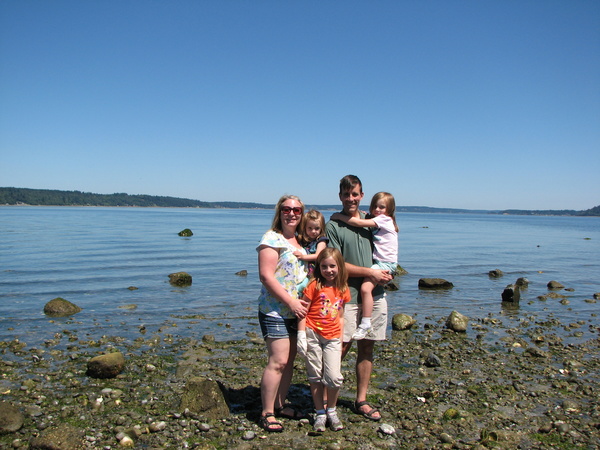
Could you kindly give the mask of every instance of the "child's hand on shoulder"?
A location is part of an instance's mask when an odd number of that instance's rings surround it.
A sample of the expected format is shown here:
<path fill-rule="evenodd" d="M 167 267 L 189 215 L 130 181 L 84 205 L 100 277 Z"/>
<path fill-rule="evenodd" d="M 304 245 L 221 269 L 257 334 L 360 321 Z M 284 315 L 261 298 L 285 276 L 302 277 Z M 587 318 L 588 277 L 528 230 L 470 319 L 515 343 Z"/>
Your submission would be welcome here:
<path fill-rule="evenodd" d="M 294 251 L 293 254 L 295 256 L 300 260 L 302 260 L 304 255 L 301 251 Z"/>

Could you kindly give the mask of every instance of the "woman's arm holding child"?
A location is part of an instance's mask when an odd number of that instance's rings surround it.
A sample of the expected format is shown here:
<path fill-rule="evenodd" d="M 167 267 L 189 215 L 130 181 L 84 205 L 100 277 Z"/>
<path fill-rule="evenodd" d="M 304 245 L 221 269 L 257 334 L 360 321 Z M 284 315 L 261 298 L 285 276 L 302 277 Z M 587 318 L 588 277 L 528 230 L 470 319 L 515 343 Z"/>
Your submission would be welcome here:
<path fill-rule="evenodd" d="M 319 254 L 327 245 L 326 241 L 322 241 L 317 244 L 316 252 L 313 254 L 309 254 L 307 255 L 300 251 L 296 251 L 293 253 L 299 260 L 307 262 L 316 262 L 316 260 Z"/>
<path fill-rule="evenodd" d="M 304 318 L 299 320 L 298 321 L 297 346 L 297 351 L 300 356 L 305 358 L 307 350 L 306 327 L 306 319 Z M 303 298 L 304 301 L 308 302 L 308 300 L 304 295 Z"/>

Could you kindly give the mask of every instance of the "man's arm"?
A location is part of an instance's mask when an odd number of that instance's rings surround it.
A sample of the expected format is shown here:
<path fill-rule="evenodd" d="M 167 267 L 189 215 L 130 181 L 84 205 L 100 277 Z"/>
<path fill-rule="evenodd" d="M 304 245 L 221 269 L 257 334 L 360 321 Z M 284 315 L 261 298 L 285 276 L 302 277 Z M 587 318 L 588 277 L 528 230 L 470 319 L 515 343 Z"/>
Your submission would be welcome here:
<path fill-rule="evenodd" d="M 363 267 L 354 265 L 346 262 L 345 265 L 349 277 L 364 278 L 368 278 L 372 282 L 377 285 L 384 285 L 388 283 L 393 278 L 389 271 L 377 269 L 373 269 L 368 267 Z"/>

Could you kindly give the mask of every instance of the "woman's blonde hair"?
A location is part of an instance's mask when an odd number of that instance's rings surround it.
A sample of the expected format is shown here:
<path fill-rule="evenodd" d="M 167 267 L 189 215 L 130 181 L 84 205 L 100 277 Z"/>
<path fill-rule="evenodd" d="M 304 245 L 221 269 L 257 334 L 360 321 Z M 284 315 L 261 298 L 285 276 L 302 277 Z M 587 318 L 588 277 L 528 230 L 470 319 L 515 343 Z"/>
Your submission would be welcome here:
<path fill-rule="evenodd" d="M 281 209 L 284 202 L 290 199 L 297 201 L 300 205 L 302 210 L 300 214 L 301 220 L 297 229 L 302 229 L 303 223 L 304 209 L 305 207 L 303 203 L 300 198 L 294 195 L 286 195 L 281 196 L 275 208 L 275 212 L 271 228 L 274 231 L 281 233 L 283 232 L 281 216 Z"/>
<path fill-rule="evenodd" d="M 386 205 L 386 215 L 392 218 L 396 232 L 398 232 L 399 229 L 396 222 L 395 213 L 395 200 L 392 194 L 385 192 L 377 192 L 373 197 L 371 201 L 369 211 L 371 214 L 376 207 L 379 200 L 383 200 Z"/>
<path fill-rule="evenodd" d="M 302 226 L 298 232 L 298 239 L 301 245 L 306 246 L 311 242 L 311 239 L 306 236 L 306 227 L 309 221 L 317 221 L 321 230 L 321 231 L 317 239 L 325 236 L 325 220 L 323 214 L 316 210 L 312 209 L 305 213 L 302 222 Z"/>
<path fill-rule="evenodd" d="M 335 280 L 334 287 L 338 289 L 343 294 L 348 288 L 348 274 L 345 265 L 344 259 L 341 253 L 338 249 L 331 247 L 325 247 L 319 254 L 316 261 L 313 276 L 315 280 L 317 289 L 321 289 L 326 280 L 321 272 L 320 265 L 323 260 L 330 257 L 333 258 L 338 266 L 338 274 Z"/>

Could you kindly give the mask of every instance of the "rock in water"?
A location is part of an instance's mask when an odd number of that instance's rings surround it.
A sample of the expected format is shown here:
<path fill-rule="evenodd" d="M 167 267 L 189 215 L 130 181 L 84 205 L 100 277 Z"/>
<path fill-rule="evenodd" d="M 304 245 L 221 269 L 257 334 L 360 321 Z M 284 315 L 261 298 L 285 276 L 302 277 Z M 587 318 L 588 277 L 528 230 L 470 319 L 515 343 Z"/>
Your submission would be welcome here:
<path fill-rule="evenodd" d="M 418 287 L 424 289 L 450 289 L 454 287 L 453 283 L 441 278 L 421 278 L 418 283 Z"/>
<path fill-rule="evenodd" d="M 87 369 L 87 375 L 94 378 L 113 378 L 120 374 L 123 370 L 125 365 L 125 360 L 123 355 L 120 351 L 98 356 L 93 358 L 88 362 Z"/>
<path fill-rule="evenodd" d="M 489 277 L 494 278 L 502 277 L 505 274 L 499 269 L 495 269 L 488 272 Z"/>
<path fill-rule="evenodd" d="M 392 329 L 397 331 L 401 331 L 410 329 L 416 322 L 414 318 L 406 314 L 395 314 L 392 319 Z"/>
<path fill-rule="evenodd" d="M 507 285 L 502 293 L 502 301 L 507 302 L 519 302 L 520 300 L 520 287 L 514 284 L 509 284 L 511 285 Z"/>
<path fill-rule="evenodd" d="M 188 286 L 192 284 L 192 279 L 191 275 L 185 272 L 179 272 L 175 273 L 172 273 L 167 276 L 169 276 L 170 284 L 174 285 L 175 286 Z"/>
<path fill-rule="evenodd" d="M 563 289 L 565 286 L 558 282 L 559 281 L 551 280 L 547 285 L 548 289 Z"/>
<path fill-rule="evenodd" d="M 47 303 L 44 307 L 44 313 L 49 316 L 56 317 L 63 317 L 72 315 L 82 311 L 82 308 L 60 297 L 57 297 Z"/>
<path fill-rule="evenodd" d="M 528 279 L 524 277 L 521 277 L 517 279 L 515 284 L 521 288 L 525 288 L 528 287 L 529 283 L 529 281 Z"/>
<path fill-rule="evenodd" d="M 193 236 L 193 232 L 188 228 L 186 228 L 178 233 L 179 236 L 184 237 L 189 237 Z"/>
<path fill-rule="evenodd" d="M 446 328 L 447 328 L 456 332 L 462 332 L 466 331 L 468 325 L 469 319 L 465 316 L 461 314 L 456 311 L 452 311 L 448 317 L 445 324 Z"/>

